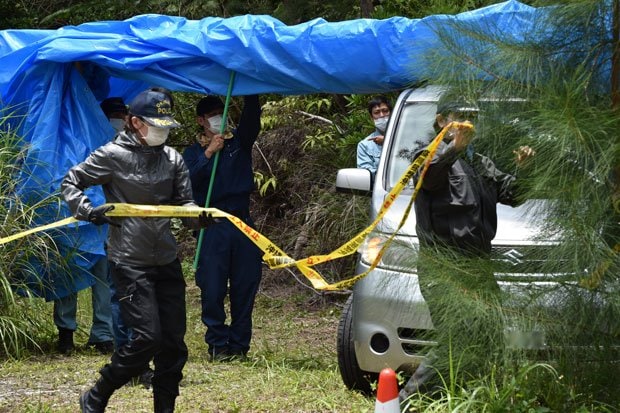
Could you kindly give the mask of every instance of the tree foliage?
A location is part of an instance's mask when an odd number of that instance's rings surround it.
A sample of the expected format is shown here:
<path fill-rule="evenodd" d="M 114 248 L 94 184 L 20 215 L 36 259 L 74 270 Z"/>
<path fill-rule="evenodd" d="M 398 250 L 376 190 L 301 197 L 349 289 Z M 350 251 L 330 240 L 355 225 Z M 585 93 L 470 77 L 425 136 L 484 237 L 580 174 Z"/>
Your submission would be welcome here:
<path fill-rule="evenodd" d="M 363 17 L 384 18 L 395 16 L 402 16 L 410 18 L 420 18 L 430 14 L 455 13 L 470 10 L 493 3 L 488 0 L 460 0 L 456 1 L 442 0 L 425 1 L 393 0 L 322 0 L 228 0 L 94 0 L 20 0 L 16 1 L 0 0 L 0 29 L 53 29 L 68 25 L 78 25 L 86 22 L 108 20 L 123 20 L 136 15 L 152 13 L 185 17 L 189 19 L 199 19 L 210 16 L 227 17 L 246 14 L 269 14 L 288 24 L 299 24 L 319 17 L 331 21 L 339 21 Z"/>
<path fill-rule="evenodd" d="M 518 174 L 522 199 L 545 200 L 534 205 L 540 222 L 530 223 L 543 230 L 537 241 L 552 242 L 529 271 L 534 274 L 555 274 L 547 283 L 533 283 L 528 287 L 529 293 L 506 317 L 521 328 L 541 330 L 549 351 L 544 356 L 552 362 L 566 382 L 585 400 L 599 400 L 618 406 L 618 387 L 601 378 L 617 375 L 617 349 L 620 337 L 618 286 L 620 270 L 620 212 L 614 203 L 618 192 L 617 170 L 620 164 L 620 141 L 617 137 L 620 119 L 617 107 L 613 104 L 611 84 L 603 74 L 619 68 L 612 66 L 612 54 L 617 47 L 611 32 L 612 2 L 586 0 L 570 2 L 554 8 L 540 18 L 522 42 L 496 32 L 492 37 L 464 27 L 453 26 L 439 32 L 443 46 L 426 56 L 434 75 L 429 81 L 452 86 L 454 92 L 477 100 L 481 95 L 521 101 L 509 110 L 499 105 L 488 111 L 480 121 L 475 146 L 494 158 L 502 170 Z M 519 169 L 515 169 L 513 150 L 527 144 L 536 151 L 535 157 Z M 549 400 L 546 405 L 557 411 L 568 411 L 575 406 L 562 406 L 562 400 Z"/>

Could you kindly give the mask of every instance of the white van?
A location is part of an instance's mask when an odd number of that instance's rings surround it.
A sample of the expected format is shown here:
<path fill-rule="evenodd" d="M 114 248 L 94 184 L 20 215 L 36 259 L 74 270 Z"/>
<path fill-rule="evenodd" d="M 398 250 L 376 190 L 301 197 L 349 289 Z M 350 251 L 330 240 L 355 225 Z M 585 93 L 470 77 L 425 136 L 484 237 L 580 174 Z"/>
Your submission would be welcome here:
<path fill-rule="evenodd" d="M 409 216 L 378 265 L 368 276 L 357 282 L 343 312 L 338 331 L 337 347 L 339 367 L 343 381 L 348 388 L 370 393 L 371 385 L 383 368 L 389 367 L 397 371 L 412 372 L 434 343 L 422 340 L 424 330 L 433 328 L 428 310 L 420 291 L 415 266 L 415 258 L 418 242 L 415 230 L 415 215 L 412 208 Z M 433 126 L 438 100 L 443 89 L 434 85 L 421 88 L 404 90 L 400 95 L 394 107 L 386 132 L 382 155 L 374 182 L 367 170 L 354 168 L 338 170 L 336 186 L 339 191 L 371 195 L 370 214 L 371 223 L 375 219 L 386 197 L 411 162 L 410 155 L 414 148 L 434 134 Z M 546 249 L 553 244 L 533 240 L 536 233 L 536 220 L 529 216 L 536 211 L 530 201 L 517 208 L 497 204 L 498 225 L 497 234 L 493 242 L 492 258 L 500 265 L 500 271 L 495 274 L 502 288 L 521 289 L 548 283 L 537 262 L 544 259 Z M 383 243 L 398 227 L 413 193 L 413 187 L 411 182 L 395 201 L 387 213 L 360 249 L 356 274 L 367 271 Z M 506 330 L 508 341 L 521 347 L 540 348 L 545 346 L 543 334 L 532 330 L 524 333 Z"/>

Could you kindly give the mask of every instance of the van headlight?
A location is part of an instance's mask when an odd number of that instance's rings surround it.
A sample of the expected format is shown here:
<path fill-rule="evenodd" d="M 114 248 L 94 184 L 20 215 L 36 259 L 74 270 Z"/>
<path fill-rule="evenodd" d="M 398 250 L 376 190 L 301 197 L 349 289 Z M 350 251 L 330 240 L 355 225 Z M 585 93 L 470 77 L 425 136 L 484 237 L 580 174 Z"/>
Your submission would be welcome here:
<path fill-rule="evenodd" d="M 417 237 L 407 237 L 399 236 L 393 238 L 383 252 L 383 256 L 377 265 L 383 267 L 407 270 L 413 272 L 417 263 L 418 248 Z M 378 234 L 374 233 L 367 237 L 358 250 L 361 256 L 361 260 L 368 265 L 372 264 L 379 254 L 381 250 L 389 240 L 389 236 L 385 234 Z"/>
<path fill-rule="evenodd" d="M 373 263 L 379 254 L 380 250 L 385 244 L 389 237 L 373 234 L 369 235 L 359 247 L 358 251 L 361 255 L 361 259 L 365 262 L 369 264 Z"/>

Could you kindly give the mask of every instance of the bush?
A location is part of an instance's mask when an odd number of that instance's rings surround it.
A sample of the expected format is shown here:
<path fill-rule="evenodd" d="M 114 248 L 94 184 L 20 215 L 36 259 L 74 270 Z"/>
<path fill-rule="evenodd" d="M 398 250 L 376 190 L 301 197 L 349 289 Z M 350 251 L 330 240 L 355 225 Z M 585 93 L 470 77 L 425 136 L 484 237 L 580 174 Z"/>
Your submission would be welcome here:
<path fill-rule="evenodd" d="M 63 259 L 52 239 L 46 233 L 38 233 L 4 244 L 0 246 L 0 343 L 0 353 L 10 357 L 22 357 L 28 348 L 38 347 L 37 337 L 52 330 L 49 319 L 42 319 L 40 309 L 43 304 L 40 300 L 36 300 L 29 287 L 28 282 L 33 279 L 39 279 L 38 270 L 32 263 L 36 261 L 50 267 L 62 265 Z M 9 126 L 8 117 L 2 117 L 0 121 L 0 208 L 0 218 L 2 222 L 0 229 L 0 237 L 6 237 L 37 226 L 38 211 L 58 201 L 58 197 L 50 197 L 39 201 L 25 202 L 19 196 L 17 190 L 19 181 L 25 172 L 22 164 L 27 148 L 20 139 Z"/>

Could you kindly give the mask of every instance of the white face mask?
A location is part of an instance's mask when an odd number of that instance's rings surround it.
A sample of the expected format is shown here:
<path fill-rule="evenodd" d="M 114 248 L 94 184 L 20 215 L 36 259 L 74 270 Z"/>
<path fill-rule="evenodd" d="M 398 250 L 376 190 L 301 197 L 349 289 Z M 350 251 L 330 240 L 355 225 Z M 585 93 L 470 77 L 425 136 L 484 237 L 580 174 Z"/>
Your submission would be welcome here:
<path fill-rule="evenodd" d="M 161 145 L 165 143 L 169 135 L 170 129 L 163 128 L 159 128 L 149 125 L 147 125 L 148 130 L 146 136 L 142 137 L 146 142 L 148 146 L 157 146 Z"/>
<path fill-rule="evenodd" d="M 389 117 L 390 116 L 386 116 L 374 120 L 375 128 L 381 133 L 385 133 Z"/>
<path fill-rule="evenodd" d="M 114 118 L 110 118 L 109 121 L 109 122 L 116 132 L 120 132 L 124 130 L 125 122 L 123 119 Z"/>
<path fill-rule="evenodd" d="M 217 134 L 221 133 L 221 128 L 223 120 L 222 115 L 216 115 L 206 119 L 209 123 L 209 130 L 213 133 Z"/>

